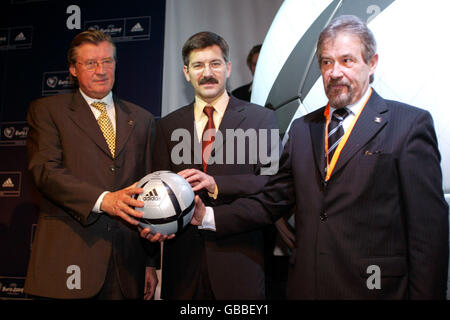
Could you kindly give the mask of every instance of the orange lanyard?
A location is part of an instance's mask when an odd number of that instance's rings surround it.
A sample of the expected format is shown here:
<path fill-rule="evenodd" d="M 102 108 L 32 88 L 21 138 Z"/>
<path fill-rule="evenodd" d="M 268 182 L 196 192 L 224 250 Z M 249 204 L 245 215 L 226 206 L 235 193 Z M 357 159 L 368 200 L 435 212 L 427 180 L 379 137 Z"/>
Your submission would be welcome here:
<path fill-rule="evenodd" d="M 366 104 L 370 97 L 372 93 L 372 87 L 370 92 L 367 98 L 359 112 L 357 113 L 349 127 L 346 131 L 335 151 L 332 158 L 330 163 L 328 151 L 328 127 L 330 120 L 330 107 L 328 103 L 325 109 L 324 114 L 326 118 L 325 139 L 325 149 L 327 164 L 326 178 L 324 179 L 327 181 L 329 180 L 337 162 L 341 152 L 345 145 L 359 117 Z"/>

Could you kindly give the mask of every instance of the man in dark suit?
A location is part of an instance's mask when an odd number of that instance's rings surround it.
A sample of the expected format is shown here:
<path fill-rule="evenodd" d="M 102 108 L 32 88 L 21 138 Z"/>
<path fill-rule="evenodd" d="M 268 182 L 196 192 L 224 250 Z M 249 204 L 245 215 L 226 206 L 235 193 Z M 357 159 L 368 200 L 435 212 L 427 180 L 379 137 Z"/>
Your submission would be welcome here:
<path fill-rule="evenodd" d="M 171 170 L 186 178 L 203 200 L 213 206 L 218 204 L 227 203 L 244 194 L 254 194 L 260 191 L 267 180 L 267 174 L 277 171 L 258 154 L 253 154 L 249 145 L 265 143 L 270 148 L 272 139 L 276 146 L 272 152 L 268 151 L 277 161 L 279 156 L 279 139 L 275 116 L 272 111 L 243 101 L 229 95 L 225 89 L 227 79 L 231 71 L 231 63 L 228 58 L 228 45 L 222 37 L 210 32 L 200 32 L 188 39 L 183 48 L 184 72 L 186 79 L 193 86 L 195 93 L 195 102 L 183 107 L 158 121 L 153 161 L 153 170 Z M 263 240 L 261 230 L 255 230 L 217 240 L 213 233 L 190 225 L 173 239 L 165 242 L 163 250 L 162 283 L 162 299 L 263 299 L 265 294 L 264 281 Z M 240 145 L 238 135 L 229 136 L 237 131 L 247 135 L 247 140 L 242 140 Z M 187 138 L 181 141 L 177 138 L 179 132 L 184 133 Z M 149 229 L 145 229 L 142 236 L 150 236 Z M 259 131 L 263 132 L 263 138 L 258 137 Z M 243 161 L 239 162 L 239 155 Z M 208 109 L 212 112 L 206 114 Z M 271 129 L 275 129 L 273 135 Z"/>
<path fill-rule="evenodd" d="M 236 201 L 231 204 L 213 208 L 217 237 L 250 230 L 275 220 L 295 205 L 296 247 L 289 273 L 287 297 L 293 299 L 446 299 L 448 256 L 448 207 L 443 195 L 439 152 L 431 116 L 428 112 L 402 103 L 383 99 L 370 86 L 378 61 L 374 37 L 363 21 L 353 16 L 342 16 L 331 22 L 321 33 L 316 47 L 325 90 L 329 102 L 327 106 L 294 121 L 281 159 L 279 173 L 271 177 L 262 194 Z M 192 224 L 201 224 L 206 213 L 200 199 L 196 198 L 196 210 Z M 339 133 L 341 127 L 344 135 L 331 142 L 333 134 Z"/>
<path fill-rule="evenodd" d="M 157 281 L 155 269 L 159 262 L 159 246 L 150 246 L 139 237 L 136 218 L 143 216 L 132 207 L 143 207 L 143 202 L 134 200 L 132 196 L 143 191 L 132 184 L 151 171 L 151 130 L 154 120 L 149 112 L 112 94 L 111 90 L 114 84 L 116 56 L 115 46 L 109 36 L 99 31 L 86 31 L 79 34 L 73 39 L 68 52 L 69 71 L 79 84 L 79 89 L 72 93 L 38 99 L 31 103 L 27 117 L 30 128 L 27 143 L 30 170 L 41 195 L 40 214 L 29 263 L 25 287 L 27 293 L 41 297 L 60 298 L 136 299 L 144 296 L 149 299 L 153 294 Z"/>
<path fill-rule="evenodd" d="M 250 51 L 247 57 L 247 65 L 253 77 L 255 72 L 256 66 L 259 56 L 260 51 L 262 46 L 260 43 L 259 45 L 255 45 Z M 250 101 L 251 97 L 252 87 L 252 82 L 237 88 L 236 89 L 232 91 L 232 95 L 242 100 L 249 101 Z"/>

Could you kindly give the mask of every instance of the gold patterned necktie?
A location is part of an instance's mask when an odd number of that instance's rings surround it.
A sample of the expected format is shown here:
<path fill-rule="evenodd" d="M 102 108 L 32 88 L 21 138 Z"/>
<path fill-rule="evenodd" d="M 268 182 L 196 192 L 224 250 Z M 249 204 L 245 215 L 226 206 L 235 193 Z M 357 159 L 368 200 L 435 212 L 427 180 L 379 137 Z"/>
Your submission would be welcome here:
<path fill-rule="evenodd" d="M 115 154 L 115 134 L 114 129 L 106 111 L 106 103 L 102 102 L 93 102 L 91 105 L 95 108 L 99 110 L 101 113 L 97 120 L 98 123 L 100 127 L 104 137 L 108 145 L 113 158 L 114 158 Z"/>

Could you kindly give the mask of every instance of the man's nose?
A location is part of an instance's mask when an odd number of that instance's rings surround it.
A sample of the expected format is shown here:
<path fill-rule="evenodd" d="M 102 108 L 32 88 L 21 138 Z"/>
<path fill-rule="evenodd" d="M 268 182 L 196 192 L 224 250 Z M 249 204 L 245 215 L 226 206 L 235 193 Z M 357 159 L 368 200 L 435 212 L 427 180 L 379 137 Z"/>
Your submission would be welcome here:
<path fill-rule="evenodd" d="M 205 64 L 204 66 L 203 75 L 206 76 L 212 75 L 213 71 L 212 73 L 212 69 L 210 65 L 211 64 Z"/>
<path fill-rule="evenodd" d="M 95 73 L 104 74 L 105 72 L 105 68 L 102 62 L 96 62 Z"/>
<path fill-rule="evenodd" d="M 335 63 L 332 68 L 330 72 L 330 76 L 333 78 L 339 78 L 343 75 L 341 66 L 337 63 Z"/>

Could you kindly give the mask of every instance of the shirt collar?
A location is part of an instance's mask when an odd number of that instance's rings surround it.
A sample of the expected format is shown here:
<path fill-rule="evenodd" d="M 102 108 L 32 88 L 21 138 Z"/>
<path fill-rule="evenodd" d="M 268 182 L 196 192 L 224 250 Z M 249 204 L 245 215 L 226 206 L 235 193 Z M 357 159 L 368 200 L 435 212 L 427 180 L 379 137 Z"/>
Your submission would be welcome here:
<path fill-rule="evenodd" d="M 364 104 L 370 94 L 371 91 L 369 86 L 366 90 L 365 92 L 359 100 L 354 103 L 349 105 L 345 107 L 349 112 L 350 114 L 355 115 L 360 111 Z M 330 106 L 330 116 L 336 110 L 335 108 Z"/>
<path fill-rule="evenodd" d="M 200 119 L 203 113 L 203 110 L 206 105 L 210 105 L 214 107 L 215 111 L 220 114 L 221 118 L 225 112 L 226 109 L 229 101 L 229 96 L 226 90 L 224 90 L 223 94 L 211 103 L 208 103 L 203 100 L 198 96 L 196 95 L 195 99 L 194 108 L 194 115 L 195 119 Z"/>
<path fill-rule="evenodd" d="M 93 102 L 99 102 L 99 101 L 103 102 L 107 104 L 107 108 L 109 107 L 113 107 L 114 105 L 113 100 L 113 96 L 111 91 L 104 97 L 101 99 L 95 99 L 88 96 L 79 88 L 79 90 L 81 94 L 88 104 L 90 107 Z"/>

